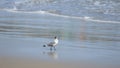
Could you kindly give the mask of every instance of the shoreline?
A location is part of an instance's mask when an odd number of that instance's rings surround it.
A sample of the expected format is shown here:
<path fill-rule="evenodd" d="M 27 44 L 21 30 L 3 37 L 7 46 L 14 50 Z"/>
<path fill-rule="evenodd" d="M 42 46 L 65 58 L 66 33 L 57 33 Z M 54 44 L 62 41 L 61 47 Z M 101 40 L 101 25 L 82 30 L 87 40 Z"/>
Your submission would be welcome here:
<path fill-rule="evenodd" d="M 42 39 L 39 39 L 42 42 L 38 42 L 38 39 L 30 39 L 25 38 L 23 39 L 19 38 L 3 37 L 0 36 L 1 39 L 0 44 L 1 42 L 0 55 L 0 68 L 118 68 L 120 67 L 119 58 L 119 49 L 118 51 L 102 49 L 96 49 L 88 47 L 89 48 L 81 47 L 70 47 L 69 44 L 64 41 L 62 44 L 58 44 L 61 45 L 56 52 L 56 54 L 54 51 L 52 52 L 49 51 L 49 47 L 48 49 L 41 48 L 39 43 L 43 44 Z M 43 39 L 44 41 L 49 40 L 47 39 Z M 64 46 L 65 42 L 67 46 Z"/>
<path fill-rule="evenodd" d="M 77 62 L 73 61 L 53 61 L 39 60 L 28 59 L 24 59 L 9 57 L 0 57 L 0 68 L 42 68 L 40 67 L 45 68 L 119 68 L 119 64 L 118 66 L 114 65 L 107 65 L 95 63 L 89 62 L 75 61 Z"/>

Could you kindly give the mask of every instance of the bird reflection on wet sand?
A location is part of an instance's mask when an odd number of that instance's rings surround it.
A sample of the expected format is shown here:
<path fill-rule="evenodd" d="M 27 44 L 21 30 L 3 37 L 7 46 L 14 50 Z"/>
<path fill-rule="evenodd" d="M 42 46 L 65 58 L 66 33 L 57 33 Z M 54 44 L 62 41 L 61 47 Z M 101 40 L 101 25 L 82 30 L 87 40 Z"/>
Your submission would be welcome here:
<path fill-rule="evenodd" d="M 58 55 L 54 49 L 54 51 L 50 50 L 49 52 L 43 52 L 43 54 L 48 56 L 53 59 L 58 59 Z"/>

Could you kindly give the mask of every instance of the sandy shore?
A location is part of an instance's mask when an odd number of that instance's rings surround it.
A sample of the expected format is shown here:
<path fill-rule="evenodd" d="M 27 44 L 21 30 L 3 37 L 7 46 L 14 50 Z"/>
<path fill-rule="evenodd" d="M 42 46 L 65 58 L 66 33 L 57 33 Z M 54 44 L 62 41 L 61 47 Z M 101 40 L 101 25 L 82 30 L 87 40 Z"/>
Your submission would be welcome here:
<path fill-rule="evenodd" d="M 27 60 L 13 59 L 0 59 L 0 68 L 82 68 L 80 67 L 85 68 L 89 66 L 82 65 L 80 64 L 79 66 L 78 62 L 76 65 L 76 63 L 68 62 L 59 62 L 45 61 L 37 61 Z"/>
<path fill-rule="evenodd" d="M 50 61 L 40 60 L 26 59 L 12 58 L 8 57 L 10 58 L 6 57 L 1 57 L 0 60 L 0 68 L 119 68 L 119 66 L 109 65 L 104 65 L 91 63 L 87 62 L 89 63 L 84 62 L 80 61 L 82 62 L 78 62 L 76 61 L 77 62 L 72 61 L 74 62 L 69 61 L 71 62 L 67 61 Z"/>
<path fill-rule="evenodd" d="M 77 63 L 76 65 L 76 63 L 68 62 L 64 62 L 60 61 L 62 62 L 58 61 L 50 61 L 36 60 L 30 60 L 26 59 L 28 60 L 24 59 L 12 58 L 0 58 L 0 68 L 79 68 L 82 66 Z"/>

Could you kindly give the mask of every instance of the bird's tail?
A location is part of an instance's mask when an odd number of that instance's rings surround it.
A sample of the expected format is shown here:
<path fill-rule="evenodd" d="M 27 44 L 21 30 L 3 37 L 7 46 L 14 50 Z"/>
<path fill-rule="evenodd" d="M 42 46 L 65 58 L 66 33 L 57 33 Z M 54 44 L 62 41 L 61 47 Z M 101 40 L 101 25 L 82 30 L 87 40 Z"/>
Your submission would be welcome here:
<path fill-rule="evenodd" d="M 46 45 L 43 45 L 43 47 L 46 47 Z"/>

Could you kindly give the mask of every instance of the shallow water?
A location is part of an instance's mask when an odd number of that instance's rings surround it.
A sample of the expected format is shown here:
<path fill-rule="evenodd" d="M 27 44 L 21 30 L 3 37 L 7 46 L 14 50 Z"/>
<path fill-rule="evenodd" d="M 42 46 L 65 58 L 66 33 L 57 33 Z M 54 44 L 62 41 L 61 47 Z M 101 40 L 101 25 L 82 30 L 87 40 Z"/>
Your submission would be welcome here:
<path fill-rule="evenodd" d="M 28 11 L 22 12 L 24 11 L 18 11 L 11 9 L 1 9 L 0 12 L 0 57 L 4 56 L 17 57 L 24 58 L 41 59 L 45 60 L 49 60 L 68 61 L 66 60 L 75 61 L 82 61 L 99 63 L 108 64 L 118 65 L 119 67 L 120 62 L 120 58 L 119 60 L 120 54 L 120 28 L 120 24 L 119 20 L 113 19 L 115 20 L 100 20 L 89 17 L 82 17 L 70 16 L 60 15 L 43 12 L 34 12 Z M 59 40 L 59 43 L 57 47 L 55 48 L 58 50 L 54 51 L 50 51 L 49 48 L 43 48 L 42 46 L 53 39 L 54 36 L 58 36 Z"/>
<path fill-rule="evenodd" d="M 77 58 L 69 55 L 74 55 L 74 52 L 78 52 L 79 54 L 79 51 L 83 50 L 82 53 L 84 56 L 84 50 L 88 50 L 87 53 L 89 53 L 87 56 L 89 57 L 90 53 L 91 52 L 96 54 L 99 56 L 97 53 L 99 52 L 94 52 L 95 49 L 95 51 L 100 50 L 100 54 L 102 54 L 103 56 L 103 51 L 108 52 L 115 52 L 116 55 L 120 56 L 119 52 L 120 50 L 120 31 L 119 33 L 120 28 L 120 24 L 118 23 L 109 23 L 95 22 L 87 21 L 87 19 L 78 19 L 61 17 L 53 16 L 47 14 L 43 14 L 37 15 L 39 14 L 23 13 L 14 13 L 3 11 L 1 11 L 0 26 L 0 27 L 1 45 L 3 48 L 8 46 L 8 47 L 12 46 L 17 48 L 22 47 L 24 52 L 24 47 L 25 45 L 25 52 L 27 47 L 28 48 L 27 50 L 31 52 L 35 53 L 34 50 L 38 49 L 40 52 L 39 48 L 40 46 L 41 50 L 46 50 L 46 48 L 41 48 L 42 46 L 48 42 L 53 39 L 54 36 L 58 36 L 58 37 L 60 40 L 59 45 L 57 48 L 61 50 L 62 50 L 63 47 L 63 52 L 61 51 L 59 52 L 64 54 L 62 57 L 64 59 L 79 59 L 79 55 Z M 30 42 L 23 42 L 24 43 L 18 41 L 22 39 L 23 39 L 22 41 L 25 39 L 32 41 Z M 65 56 L 64 52 L 65 51 L 69 53 L 69 51 L 72 52 L 68 55 L 67 53 Z M 6 39 L 3 38 L 6 37 L 9 39 L 14 40 L 11 42 L 5 38 Z M 30 49 L 26 46 L 31 45 L 30 48 Z M 114 54 L 115 53 L 111 53 L 110 55 Z M 47 50 L 48 51 L 49 51 L 49 47 Z M 34 43 L 35 41 L 38 43 Z M 36 48 L 32 48 L 32 46 L 34 47 Z M 5 39 L 6 41 L 4 41 Z M 9 46 L 8 44 L 9 42 Z M 22 44 L 23 46 L 21 46 Z M 88 51 L 90 50 L 90 52 Z M 12 39 L 13 38 L 15 39 Z M 33 44 L 32 42 L 33 41 Z"/>

